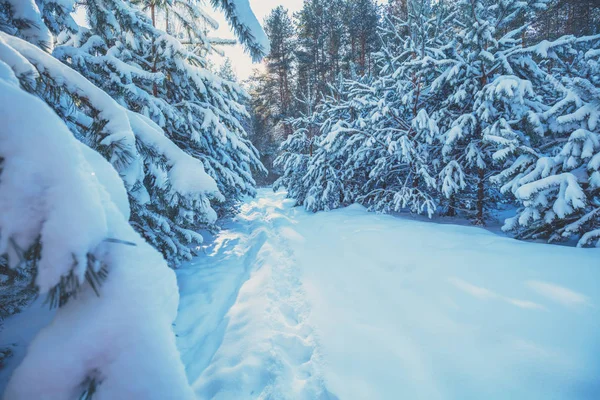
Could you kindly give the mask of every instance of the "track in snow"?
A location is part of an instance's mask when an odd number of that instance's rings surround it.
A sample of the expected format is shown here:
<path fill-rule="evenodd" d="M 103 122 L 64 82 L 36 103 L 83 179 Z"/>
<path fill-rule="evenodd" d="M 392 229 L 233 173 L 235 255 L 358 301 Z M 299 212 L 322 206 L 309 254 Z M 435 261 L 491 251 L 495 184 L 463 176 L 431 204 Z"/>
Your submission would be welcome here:
<path fill-rule="evenodd" d="M 200 399 L 507 399 L 600 399 L 600 253 L 597 248 L 588 250 L 520 242 L 473 227 L 445 225 L 367 213 L 360 205 L 325 213 L 309 214 L 296 207 L 281 194 L 261 189 L 258 197 L 243 206 L 241 214 L 220 233 L 205 255 L 178 271 L 182 297 L 176 329 L 189 377 Z"/>
<path fill-rule="evenodd" d="M 310 309 L 307 305 L 293 254 L 289 246 L 290 241 L 298 240 L 292 228 L 294 221 L 284 214 L 289 204 L 282 194 L 267 196 L 263 195 L 244 205 L 236 219 L 220 233 L 208 250 L 208 254 L 178 271 L 181 296 L 180 313 L 176 326 L 180 347 L 190 380 L 200 399 L 336 399 L 325 387 L 320 369 L 321 363 L 314 333 L 307 321 Z"/>

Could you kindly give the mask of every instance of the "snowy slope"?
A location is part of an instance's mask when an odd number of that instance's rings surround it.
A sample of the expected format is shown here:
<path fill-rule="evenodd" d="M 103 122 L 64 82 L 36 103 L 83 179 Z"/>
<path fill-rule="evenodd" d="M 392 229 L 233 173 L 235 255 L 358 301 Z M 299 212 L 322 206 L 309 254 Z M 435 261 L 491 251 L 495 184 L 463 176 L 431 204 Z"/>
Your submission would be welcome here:
<path fill-rule="evenodd" d="M 583 249 L 519 242 L 478 228 L 439 224 L 367 213 L 360 205 L 326 213 L 309 214 L 284 199 L 284 194 L 262 190 L 258 198 L 245 205 L 240 216 L 223 231 L 204 257 L 180 270 L 179 279 L 182 295 L 177 330 L 188 373 L 199 399 L 260 398 L 309 399 L 322 398 L 361 399 L 600 399 L 600 252 L 596 249 Z"/>

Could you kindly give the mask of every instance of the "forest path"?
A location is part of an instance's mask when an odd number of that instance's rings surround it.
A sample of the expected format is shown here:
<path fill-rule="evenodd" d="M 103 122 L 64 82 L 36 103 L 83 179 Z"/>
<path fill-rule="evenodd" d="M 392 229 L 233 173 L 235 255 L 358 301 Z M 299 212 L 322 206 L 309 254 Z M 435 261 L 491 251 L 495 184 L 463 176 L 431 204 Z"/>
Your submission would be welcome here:
<path fill-rule="evenodd" d="M 281 194 L 265 189 L 243 206 L 239 216 L 222 230 L 205 255 L 177 271 L 181 293 L 180 313 L 176 325 L 180 350 L 199 399 L 517 399 L 597 399 L 600 391 L 600 254 L 597 249 L 586 250 L 516 241 L 478 228 L 438 224 L 369 213 L 357 205 L 340 210 L 314 214 L 304 212 Z"/>
<path fill-rule="evenodd" d="M 199 399 L 242 399 L 251 398 L 274 399 L 336 399 L 325 387 L 320 369 L 321 363 L 314 332 L 307 320 L 310 310 L 306 301 L 290 242 L 294 242 L 293 225 L 297 222 L 288 217 L 292 203 L 282 194 L 262 189 L 259 196 L 242 206 L 240 214 L 222 230 L 207 250 L 207 255 L 199 258 L 178 271 L 181 298 L 179 318 L 176 323 L 179 345 L 190 381 L 195 389 Z"/>

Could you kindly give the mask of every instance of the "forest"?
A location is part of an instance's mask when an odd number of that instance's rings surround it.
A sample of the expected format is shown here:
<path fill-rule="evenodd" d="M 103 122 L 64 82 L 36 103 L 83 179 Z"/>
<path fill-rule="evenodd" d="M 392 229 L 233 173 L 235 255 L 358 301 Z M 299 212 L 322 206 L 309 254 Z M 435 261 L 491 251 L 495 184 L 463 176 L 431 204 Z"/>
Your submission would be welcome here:
<path fill-rule="evenodd" d="M 365 399 L 534 399 L 589 400 L 600 398 L 598 355 L 600 315 L 600 0 L 0 0 L 0 397 L 6 400 Z M 250 77 L 237 78 L 236 66 L 254 63 Z M 229 59 L 236 45 L 244 49 L 245 61 Z M 236 39 L 220 37 L 221 19 Z"/>
<path fill-rule="evenodd" d="M 291 16 L 283 6 L 274 9 L 264 23 L 273 47 L 265 62 L 266 72 L 257 71 L 251 82 L 254 141 L 262 155 L 263 163 L 279 175 L 274 186 L 286 188 L 290 196 L 310 211 L 335 209 L 358 202 L 377 212 L 409 211 L 430 216 L 463 216 L 482 226 L 495 217 L 493 212 L 509 204 L 517 206 L 516 216 L 508 218 L 503 228 L 520 238 L 573 242 L 581 246 L 596 246 L 600 237 L 600 218 L 598 115 L 600 6 L 594 1 L 552 1 L 548 2 L 390 1 L 381 8 L 374 0 L 352 1 L 306 1 L 301 11 Z"/>

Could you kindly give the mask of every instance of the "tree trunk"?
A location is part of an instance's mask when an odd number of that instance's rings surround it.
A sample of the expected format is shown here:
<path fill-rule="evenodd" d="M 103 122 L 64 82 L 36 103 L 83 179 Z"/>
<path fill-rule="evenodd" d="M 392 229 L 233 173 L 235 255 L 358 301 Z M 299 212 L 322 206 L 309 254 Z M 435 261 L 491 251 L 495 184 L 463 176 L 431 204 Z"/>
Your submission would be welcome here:
<path fill-rule="evenodd" d="M 446 213 L 447 216 L 452 217 L 456 216 L 456 210 L 455 206 L 456 202 L 454 196 L 452 196 L 449 200 L 448 209 Z"/>
<path fill-rule="evenodd" d="M 485 170 L 479 167 L 478 172 L 478 177 L 477 206 L 476 225 L 481 225 L 481 226 L 485 225 L 484 214 L 485 190 Z"/>
<path fill-rule="evenodd" d="M 155 73 L 157 72 L 157 55 L 156 46 L 154 43 L 153 48 L 153 63 L 152 72 Z M 151 16 L 153 27 L 156 27 L 156 22 L 155 5 L 153 2 L 150 7 L 151 12 Z M 157 85 L 154 81 L 153 86 L 153 96 L 157 98 Z"/>

